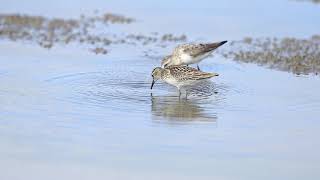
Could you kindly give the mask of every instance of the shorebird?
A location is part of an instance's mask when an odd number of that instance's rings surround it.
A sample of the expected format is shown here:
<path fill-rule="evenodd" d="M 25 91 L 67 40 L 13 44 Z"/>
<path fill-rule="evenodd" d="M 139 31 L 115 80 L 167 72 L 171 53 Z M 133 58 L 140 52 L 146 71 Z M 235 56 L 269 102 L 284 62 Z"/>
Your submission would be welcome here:
<path fill-rule="evenodd" d="M 162 60 L 161 67 L 165 67 L 173 65 L 182 65 L 197 64 L 198 71 L 199 69 L 198 63 L 207 57 L 216 49 L 227 42 L 228 41 L 221 41 L 221 42 L 201 44 L 185 44 L 177 46 L 174 50 L 172 54 L 172 55 L 167 56 Z"/>
<path fill-rule="evenodd" d="M 186 86 L 191 86 L 196 84 L 202 81 L 203 80 L 216 76 L 220 75 L 216 73 L 211 73 L 203 72 L 191 67 L 186 66 L 182 66 L 172 65 L 174 66 L 169 66 L 165 68 L 159 67 L 154 68 L 152 72 L 152 74 L 153 80 L 151 85 L 151 89 L 153 88 L 154 84 L 157 80 L 161 80 L 171 85 L 176 86 L 179 91 L 179 99 L 181 95 L 181 89 L 188 87 Z M 187 92 L 186 94 L 186 99 L 187 97 Z"/>

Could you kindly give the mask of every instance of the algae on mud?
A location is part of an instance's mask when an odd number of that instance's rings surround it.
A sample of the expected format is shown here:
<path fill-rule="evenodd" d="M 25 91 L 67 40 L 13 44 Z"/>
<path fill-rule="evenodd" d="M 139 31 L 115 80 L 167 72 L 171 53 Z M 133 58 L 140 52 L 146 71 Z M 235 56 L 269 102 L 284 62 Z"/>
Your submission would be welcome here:
<path fill-rule="evenodd" d="M 135 19 L 123 16 L 107 13 L 102 15 L 88 16 L 82 15 L 77 19 L 49 18 L 41 16 L 35 16 L 15 14 L 0 14 L 0 39 L 5 39 L 13 41 L 24 41 L 32 43 L 36 43 L 42 47 L 49 49 L 58 44 L 63 45 L 71 43 L 75 43 L 83 45 L 91 52 L 98 54 L 107 54 L 109 51 L 108 46 L 118 44 L 140 45 L 145 46 L 151 44 L 156 45 L 162 48 L 166 47 L 167 43 L 182 43 L 187 41 L 187 36 L 183 34 L 178 36 L 171 34 L 162 34 L 155 32 L 148 34 L 138 34 L 130 32 L 122 33 L 113 32 L 105 33 L 99 33 L 98 28 L 107 28 L 112 24 L 129 24 L 135 22 Z M 249 38 L 245 38 L 240 41 L 231 41 L 229 49 L 223 48 L 217 52 L 228 58 L 238 61 L 254 63 L 276 69 L 291 72 L 298 74 L 308 74 L 312 73 L 317 74 L 320 72 L 320 35 L 315 35 L 307 39 L 285 38 L 281 39 L 273 38 L 259 38 L 255 39 Z M 151 51 L 146 53 L 146 56 L 150 56 Z"/>
<path fill-rule="evenodd" d="M 61 44 L 78 43 L 91 46 L 87 49 L 97 54 L 107 54 L 106 46 L 113 44 L 127 44 L 138 45 L 136 44 L 146 45 L 152 43 L 162 44 L 166 42 L 182 42 L 186 41 L 186 35 L 177 36 L 170 34 L 161 34 L 157 33 L 145 34 L 137 34 L 129 32 L 125 34 L 117 34 L 117 32 L 113 32 L 108 34 L 103 33 L 98 33 L 98 27 L 108 28 L 109 24 L 128 24 L 133 23 L 135 19 L 115 14 L 107 13 L 100 16 L 87 17 L 82 14 L 79 19 L 47 18 L 42 16 L 37 16 L 14 14 L 0 14 L 0 39 L 7 39 L 13 41 L 25 41 L 38 44 L 42 47 L 50 49 L 57 44 Z"/>
<path fill-rule="evenodd" d="M 234 59 L 232 60 L 239 61 L 249 63 L 255 63 L 261 65 L 266 66 L 270 68 L 291 72 L 297 74 L 316 74 L 320 73 L 320 35 L 315 35 L 307 39 L 287 38 L 280 39 L 274 38 L 259 38 L 255 39 L 248 37 L 240 41 L 234 41 L 230 43 L 230 47 L 228 50 L 220 51 L 224 57 Z"/>

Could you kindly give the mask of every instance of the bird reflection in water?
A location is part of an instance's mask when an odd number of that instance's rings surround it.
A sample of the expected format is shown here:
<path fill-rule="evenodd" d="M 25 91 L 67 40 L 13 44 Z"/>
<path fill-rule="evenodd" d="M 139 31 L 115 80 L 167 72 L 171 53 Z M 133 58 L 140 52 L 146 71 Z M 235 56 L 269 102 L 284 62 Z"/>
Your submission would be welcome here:
<path fill-rule="evenodd" d="M 194 122 L 198 121 L 207 122 L 217 122 L 217 114 L 213 111 L 212 106 L 216 105 L 212 101 L 218 102 L 220 100 L 217 97 L 219 93 L 213 83 L 209 82 L 204 82 L 204 83 L 188 90 L 188 92 L 192 98 L 188 99 L 180 99 L 175 96 L 156 96 L 151 93 L 151 104 L 152 118 L 157 121 L 160 120 L 167 120 L 170 122 L 175 123 Z M 210 101 L 210 108 L 206 108 L 208 104 Z"/>

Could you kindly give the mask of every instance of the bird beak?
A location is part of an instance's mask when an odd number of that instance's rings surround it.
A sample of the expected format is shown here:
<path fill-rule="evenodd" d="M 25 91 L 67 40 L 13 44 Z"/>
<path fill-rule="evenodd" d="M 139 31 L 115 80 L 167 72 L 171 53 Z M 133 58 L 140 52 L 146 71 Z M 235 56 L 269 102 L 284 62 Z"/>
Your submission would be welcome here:
<path fill-rule="evenodd" d="M 151 89 L 152 89 L 155 83 L 155 82 L 154 78 L 151 85 Z"/>

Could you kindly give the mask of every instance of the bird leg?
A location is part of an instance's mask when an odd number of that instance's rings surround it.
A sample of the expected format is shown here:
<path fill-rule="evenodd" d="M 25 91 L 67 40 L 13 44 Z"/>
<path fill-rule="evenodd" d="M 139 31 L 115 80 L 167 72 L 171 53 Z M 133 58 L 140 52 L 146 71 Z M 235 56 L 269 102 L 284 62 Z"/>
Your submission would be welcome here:
<path fill-rule="evenodd" d="M 186 89 L 185 93 L 186 93 L 185 99 L 187 100 L 188 93 Z"/>

